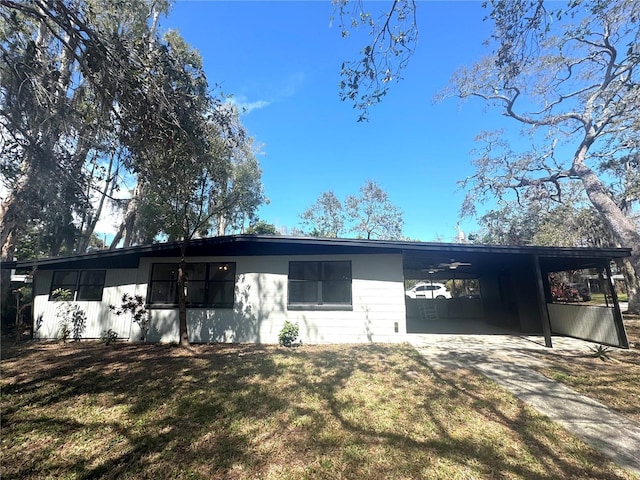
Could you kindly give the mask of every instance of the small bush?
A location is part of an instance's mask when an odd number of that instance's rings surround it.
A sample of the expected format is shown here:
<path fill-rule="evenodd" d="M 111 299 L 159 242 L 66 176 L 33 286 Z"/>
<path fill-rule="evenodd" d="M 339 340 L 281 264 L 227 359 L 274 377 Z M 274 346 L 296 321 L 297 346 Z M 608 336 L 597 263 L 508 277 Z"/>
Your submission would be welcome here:
<path fill-rule="evenodd" d="M 279 334 L 279 344 L 282 346 L 291 347 L 294 343 L 298 337 L 299 333 L 299 326 L 286 320 L 282 329 Z"/>
<path fill-rule="evenodd" d="M 76 341 L 80 341 L 86 327 L 87 319 L 85 312 L 74 302 L 72 293 L 67 289 L 59 289 L 52 291 L 53 300 L 60 302 L 57 308 L 57 317 L 60 318 L 60 329 L 58 335 L 65 343 L 70 336 Z"/>
<path fill-rule="evenodd" d="M 610 360 L 610 353 L 611 349 L 610 347 L 606 347 L 602 345 L 597 346 L 599 347 L 589 347 L 592 353 L 590 355 L 591 357 L 600 359 L 602 361 Z"/>
<path fill-rule="evenodd" d="M 65 343 L 69 338 L 71 334 L 71 331 L 67 322 L 63 320 L 60 324 L 60 329 L 58 333 L 58 337 Z"/>
<path fill-rule="evenodd" d="M 103 331 L 101 337 L 101 342 L 105 344 L 105 345 L 109 345 L 116 342 L 118 338 L 118 334 L 114 331 L 112 329 L 108 329 L 108 330 Z"/>

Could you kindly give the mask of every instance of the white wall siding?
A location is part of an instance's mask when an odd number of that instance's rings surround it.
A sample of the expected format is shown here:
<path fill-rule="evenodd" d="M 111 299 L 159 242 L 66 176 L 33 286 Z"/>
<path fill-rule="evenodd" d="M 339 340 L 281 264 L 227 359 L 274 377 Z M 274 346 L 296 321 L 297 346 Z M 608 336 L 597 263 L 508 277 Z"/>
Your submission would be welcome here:
<path fill-rule="evenodd" d="M 58 338 L 59 327 L 60 319 L 56 316 L 58 303 L 48 301 L 49 294 L 53 273 L 52 271 L 48 271 L 38 270 L 35 277 L 33 297 L 34 306 L 33 310 L 34 314 L 34 338 L 41 339 L 47 339 Z"/>
<path fill-rule="evenodd" d="M 83 327 L 79 329 L 80 337 L 84 339 L 91 339 L 100 338 L 103 332 L 110 329 L 116 332 L 120 339 L 129 339 L 133 333 L 130 316 L 126 315 L 117 316 L 110 311 L 109 305 L 120 305 L 123 293 L 135 294 L 136 288 L 131 282 L 137 273 L 135 269 L 106 270 L 102 301 L 79 301 L 73 302 L 84 314 L 86 320 Z M 61 309 L 67 302 L 49 301 L 49 292 L 54 271 L 37 271 L 36 290 L 34 301 L 34 338 L 43 339 L 52 339 L 59 338 L 62 319 L 61 314 Z"/>
<path fill-rule="evenodd" d="M 299 324 L 301 340 L 305 343 L 345 343 L 402 341 L 406 332 L 406 318 L 402 262 L 402 255 L 376 255 L 213 257 L 190 258 L 188 262 L 236 262 L 236 285 L 234 307 L 230 309 L 188 309 L 188 326 L 191 342 L 224 342 L 277 343 L 279 334 L 286 320 Z M 352 264 L 352 306 L 342 310 L 288 309 L 287 303 L 289 261 L 315 261 L 319 260 L 350 260 Z M 108 270 L 102 302 L 75 302 L 87 315 L 87 324 L 83 338 L 98 338 L 104 330 L 111 328 L 121 337 L 139 341 L 140 331 L 128 315 L 116 316 L 108 310 L 108 304 L 119 305 L 123 293 L 138 294 L 146 298 L 151 265 L 160 262 L 175 263 L 177 259 L 142 258 L 138 269 Z M 48 302 L 48 296 L 51 280 L 51 272 L 41 271 L 38 277 L 42 290 L 36 298 L 35 310 L 44 319 L 37 333 L 37 338 L 56 338 L 60 321 L 56 314 L 57 302 Z M 152 308 L 150 316 L 151 320 L 148 341 L 173 342 L 179 339 L 177 308 Z"/>
<path fill-rule="evenodd" d="M 259 325 L 259 341 L 266 343 L 277 343 L 280 330 L 286 320 L 299 324 L 301 340 L 306 343 L 351 343 L 383 341 L 401 341 L 406 331 L 406 318 L 402 263 L 402 255 L 353 255 L 355 256 L 272 257 L 263 259 L 272 263 L 271 273 L 267 278 L 255 279 L 249 278 L 248 283 L 254 287 L 259 295 L 257 301 Z M 348 310 L 287 310 L 287 286 L 289 261 L 304 261 L 307 260 L 352 260 L 352 308 Z M 395 332 L 395 322 L 398 322 L 398 333 Z"/>
<path fill-rule="evenodd" d="M 279 334 L 286 320 L 299 324 L 301 338 L 304 343 L 350 343 L 384 341 L 402 341 L 406 332 L 406 318 L 402 262 L 402 255 L 376 255 L 330 256 L 319 256 L 209 257 L 205 258 L 190 258 L 189 262 L 236 262 L 236 284 L 234 309 L 189 309 L 187 314 L 189 335 L 192 342 L 234 342 L 277 343 Z M 343 310 L 288 310 L 287 305 L 287 293 L 289 261 L 352 260 L 352 308 Z M 152 309 L 152 323 L 149 341 L 177 341 L 179 337 L 177 323 L 178 309 Z M 175 259 L 143 259 L 138 272 L 138 282 L 143 283 L 145 292 L 151 264 L 161 262 L 175 262 Z"/>

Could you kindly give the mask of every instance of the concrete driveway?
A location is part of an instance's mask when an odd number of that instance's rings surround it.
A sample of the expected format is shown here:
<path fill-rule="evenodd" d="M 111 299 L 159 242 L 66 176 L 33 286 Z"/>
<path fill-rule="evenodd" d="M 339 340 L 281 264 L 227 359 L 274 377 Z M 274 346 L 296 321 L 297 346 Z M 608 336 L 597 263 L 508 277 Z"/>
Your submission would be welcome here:
<path fill-rule="evenodd" d="M 478 361 L 498 360 L 523 365 L 532 365 L 540 362 L 539 357 L 540 352 L 551 353 L 562 355 L 572 355 L 589 352 L 589 346 L 598 345 L 591 342 L 564 337 L 552 337 L 553 349 L 548 349 L 545 345 L 544 337 L 540 335 L 494 334 L 409 334 L 408 341 L 435 365 L 448 366 L 465 366 Z"/>

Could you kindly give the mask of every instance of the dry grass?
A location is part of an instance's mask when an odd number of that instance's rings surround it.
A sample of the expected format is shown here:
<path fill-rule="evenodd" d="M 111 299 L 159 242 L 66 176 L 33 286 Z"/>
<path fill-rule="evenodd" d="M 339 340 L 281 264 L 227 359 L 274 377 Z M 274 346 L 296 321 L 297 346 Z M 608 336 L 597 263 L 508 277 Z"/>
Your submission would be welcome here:
<path fill-rule="evenodd" d="M 624 315 L 625 325 L 631 348 L 627 350 L 617 349 L 607 349 L 608 359 L 601 359 L 590 355 L 590 351 L 579 355 L 559 355 L 552 352 L 544 356 L 545 366 L 537 369 L 543 374 L 549 378 L 559 381 L 573 388 L 583 394 L 599 401 L 614 410 L 640 423 L 640 315 Z"/>
<path fill-rule="evenodd" d="M 413 479 L 626 479 L 635 478 L 474 371 L 433 371 L 411 347 L 380 345 L 303 347 L 296 350 L 250 346 L 198 346 L 188 351 L 162 346 L 32 343 L 2 351 L 2 478 L 23 479 L 153 478 L 260 479 Z"/>

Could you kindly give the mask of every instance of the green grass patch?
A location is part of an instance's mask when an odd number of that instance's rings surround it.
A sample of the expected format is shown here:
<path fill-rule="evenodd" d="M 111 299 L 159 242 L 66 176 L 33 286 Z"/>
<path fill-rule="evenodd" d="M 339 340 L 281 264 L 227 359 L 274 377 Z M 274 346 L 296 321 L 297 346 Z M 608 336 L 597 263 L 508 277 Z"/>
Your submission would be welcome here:
<path fill-rule="evenodd" d="M 34 343 L 3 350 L 0 406 L 2 417 L 2 478 L 41 479 L 51 478 L 186 479 L 407 479 L 412 478 L 445 479 L 495 478 L 508 479 L 634 479 L 588 446 L 472 370 L 452 371 L 433 370 L 411 347 L 404 345 L 306 346 L 295 349 L 253 346 L 196 346 L 189 350 L 150 345 L 48 344 Z"/>
<path fill-rule="evenodd" d="M 589 304 L 594 304 L 599 305 L 604 304 L 608 301 L 605 298 L 605 294 L 601 293 L 591 293 L 591 299 Z M 628 302 L 628 297 L 626 293 L 618 293 L 617 296 L 619 302 Z M 609 296 L 608 303 L 612 305 L 612 300 Z"/>

